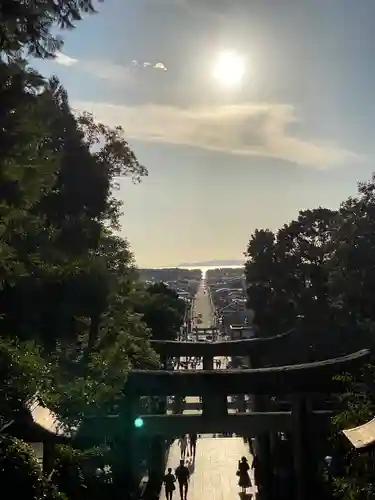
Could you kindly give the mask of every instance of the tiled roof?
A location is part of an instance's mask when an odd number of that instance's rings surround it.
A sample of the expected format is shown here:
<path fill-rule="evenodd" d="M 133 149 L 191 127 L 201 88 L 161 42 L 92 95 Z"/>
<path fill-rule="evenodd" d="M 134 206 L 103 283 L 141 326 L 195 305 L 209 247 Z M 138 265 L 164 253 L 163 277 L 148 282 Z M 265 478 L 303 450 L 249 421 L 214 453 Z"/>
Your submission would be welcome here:
<path fill-rule="evenodd" d="M 41 405 L 37 397 L 35 397 L 26 405 L 31 414 L 33 420 L 35 424 L 36 424 L 45 430 L 58 436 L 64 436 L 68 437 L 72 434 L 65 430 L 63 425 L 58 419 L 57 415 L 49 409 Z"/>
<path fill-rule="evenodd" d="M 343 431 L 344 434 L 354 447 L 358 449 L 367 447 L 375 443 L 375 418 L 366 423 L 360 426 L 354 428 L 348 429 Z"/>

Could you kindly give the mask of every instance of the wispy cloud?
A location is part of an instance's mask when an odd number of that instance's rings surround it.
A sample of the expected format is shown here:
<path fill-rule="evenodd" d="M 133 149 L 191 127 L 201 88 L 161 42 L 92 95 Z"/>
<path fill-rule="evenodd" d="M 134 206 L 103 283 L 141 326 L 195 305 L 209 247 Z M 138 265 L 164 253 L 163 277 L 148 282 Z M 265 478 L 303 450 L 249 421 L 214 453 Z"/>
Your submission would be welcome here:
<path fill-rule="evenodd" d="M 69 56 L 58 51 L 54 60 L 57 64 L 68 67 L 75 67 L 77 70 L 89 73 L 98 78 L 103 79 L 117 81 L 127 81 L 136 70 L 148 68 L 155 70 L 164 71 L 168 71 L 168 69 L 163 62 L 146 62 L 135 60 L 125 66 L 102 60 L 80 60 Z"/>
<path fill-rule="evenodd" d="M 163 63 L 159 62 L 155 63 L 147 62 L 142 62 L 135 60 L 132 61 L 132 65 L 133 67 L 144 68 L 151 68 L 164 71 L 167 71 L 168 69 Z"/>
<path fill-rule="evenodd" d="M 72 58 L 60 52 L 57 52 L 54 59 L 56 63 L 68 67 L 73 66 L 78 63 L 78 59 Z"/>
<path fill-rule="evenodd" d="M 159 69 L 165 71 L 169 70 L 168 69 L 163 63 L 159 62 L 160 63 L 157 63 L 153 66 L 155 69 Z"/>
<path fill-rule="evenodd" d="M 105 103 L 77 102 L 72 105 L 77 110 L 92 111 L 97 119 L 111 125 L 122 124 L 127 137 L 145 141 L 189 146 L 239 155 L 271 157 L 297 164 L 318 168 L 327 168 L 361 160 L 362 156 L 322 140 L 301 138 L 289 132 L 289 125 L 298 121 L 293 106 L 286 104 L 253 103 L 205 108 L 194 108 L 188 109 L 150 104 L 135 106 L 118 106 Z"/>

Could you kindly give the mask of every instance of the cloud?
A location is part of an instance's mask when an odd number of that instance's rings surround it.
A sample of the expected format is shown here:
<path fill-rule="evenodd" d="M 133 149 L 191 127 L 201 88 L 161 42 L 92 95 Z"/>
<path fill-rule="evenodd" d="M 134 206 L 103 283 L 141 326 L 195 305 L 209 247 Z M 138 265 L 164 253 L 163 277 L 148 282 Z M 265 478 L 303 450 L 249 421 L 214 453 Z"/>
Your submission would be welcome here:
<path fill-rule="evenodd" d="M 60 65 L 68 67 L 74 67 L 78 70 L 88 73 L 98 78 L 113 81 L 123 82 L 129 80 L 134 73 L 134 71 L 144 68 L 149 68 L 157 70 L 167 71 L 167 67 L 161 62 L 152 63 L 150 62 L 141 62 L 134 59 L 130 64 L 124 65 L 116 64 L 108 61 L 100 60 L 80 60 L 69 56 L 60 52 L 58 52 L 55 57 L 54 62 Z"/>
<path fill-rule="evenodd" d="M 78 63 L 78 59 L 72 58 L 60 52 L 57 52 L 55 56 L 55 62 L 58 64 L 69 67 L 74 65 Z"/>
<path fill-rule="evenodd" d="M 142 62 L 135 60 L 132 61 L 132 65 L 133 67 L 146 68 L 151 68 L 159 70 L 168 71 L 168 69 L 164 64 L 164 63 L 159 62 L 155 63 L 147 62 Z"/>
<path fill-rule="evenodd" d="M 159 69 L 165 71 L 167 71 L 168 70 L 166 66 L 163 63 L 159 62 L 160 63 L 156 63 L 153 67 L 156 69 Z"/>
<path fill-rule="evenodd" d="M 105 103 L 77 102 L 72 104 L 74 109 L 93 112 L 96 119 L 110 125 L 122 124 L 127 137 L 144 141 L 189 146 L 215 151 L 219 151 L 236 155 L 269 157 L 315 168 L 327 168 L 342 165 L 351 161 L 357 161 L 362 159 L 359 155 L 323 141 L 312 139 L 303 139 L 289 132 L 289 125 L 298 121 L 293 106 L 288 104 L 248 103 L 236 105 L 189 109 L 151 104 L 135 106 L 119 106 Z"/>

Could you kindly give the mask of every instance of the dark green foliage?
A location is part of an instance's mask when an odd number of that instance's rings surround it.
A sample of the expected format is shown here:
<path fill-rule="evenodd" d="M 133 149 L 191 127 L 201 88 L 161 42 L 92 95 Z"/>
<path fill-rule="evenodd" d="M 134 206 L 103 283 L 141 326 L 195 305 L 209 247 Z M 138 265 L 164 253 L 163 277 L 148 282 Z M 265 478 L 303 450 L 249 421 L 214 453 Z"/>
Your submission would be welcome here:
<path fill-rule="evenodd" d="M 58 446 L 56 450 L 56 458 L 53 479 L 59 490 L 65 494 L 67 498 L 89 498 L 93 499 L 106 498 L 110 497 L 112 490 L 112 473 L 108 466 L 110 449 L 109 447 L 95 448 L 84 450 L 78 450 L 65 445 L 63 446 Z"/>
<path fill-rule="evenodd" d="M 0 377 L 1 381 L 0 400 L 0 433 L 3 426 L 12 421 L 15 417 L 15 412 L 22 410 L 24 403 L 29 400 L 38 392 L 43 392 L 48 388 L 49 376 L 49 371 L 43 359 L 37 346 L 31 341 L 23 343 L 15 340 L 0 339 Z"/>
<path fill-rule="evenodd" d="M 53 55 L 55 51 L 62 46 L 62 38 L 51 33 L 54 27 L 69 29 L 73 28 L 76 22 L 82 19 L 82 14 L 94 13 L 94 2 L 90 0 L 2 0 L 0 7 L 0 54 L 12 55 L 26 49 L 30 54 L 40 57 L 48 57 Z"/>
<path fill-rule="evenodd" d="M 67 497 L 58 492 L 57 488 L 46 480 L 32 448 L 24 442 L 15 438 L 6 436 L 0 437 L 0 488 L 4 495 L 10 494 L 16 498 L 21 498 L 37 500 L 67 500 Z"/>
<path fill-rule="evenodd" d="M 186 307 L 186 302 L 180 298 L 176 292 L 163 283 L 159 282 L 148 286 L 145 290 L 140 291 L 136 308 L 137 312 L 141 313 L 144 320 L 150 330 L 152 339 L 157 340 L 176 340 L 180 330 L 180 328 L 183 324 Z"/>
<path fill-rule="evenodd" d="M 368 346 L 369 338 L 362 323 L 368 319 L 364 316 L 354 319 L 354 309 L 347 303 L 353 291 L 353 286 L 360 287 L 360 283 L 344 284 L 348 277 L 342 259 L 347 258 L 345 252 L 352 252 L 343 243 L 349 235 L 346 212 L 347 201 L 338 212 L 321 208 L 301 212 L 298 219 L 286 225 L 274 234 L 270 231 L 256 231 L 250 241 L 246 254 L 248 258 L 245 268 L 248 291 L 248 304 L 255 312 L 255 322 L 260 328 L 261 335 L 268 336 L 295 328 L 304 335 L 310 347 L 314 350 L 319 350 L 317 346 L 321 342 L 327 344 L 325 355 L 334 356 Z M 359 259 L 356 265 L 359 270 L 365 262 Z M 356 336 L 350 334 L 352 328 L 356 328 Z M 323 335 L 329 331 L 330 336 Z M 346 289 L 348 294 L 342 295 Z M 361 277 L 357 272 L 356 277 Z"/>
<path fill-rule="evenodd" d="M 374 345 L 375 257 L 375 174 L 370 181 L 359 184 L 358 195 L 343 202 L 337 212 L 322 208 L 300 212 L 299 217 L 276 232 L 257 230 L 252 237 L 247 250 L 246 274 L 249 304 L 255 311 L 255 322 L 260 328 L 261 335 L 269 336 L 294 327 L 299 336 L 288 348 L 293 354 L 295 363 L 298 356 L 308 356 L 308 360 L 329 358 Z M 365 370 L 361 379 L 348 381 L 348 391 L 341 400 L 341 411 L 334 420 L 335 435 L 332 444 L 334 448 L 335 475 L 334 488 L 339 499 L 373 499 L 375 494 L 373 484 L 374 471 L 372 451 L 356 452 L 342 434 L 342 429 L 356 426 L 374 417 L 374 373 L 371 367 Z M 277 357 L 284 359 L 287 353 L 280 352 Z"/>
<path fill-rule="evenodd" d="M 5 432 L 35 394 L 56 413 L 67 429 L 118 411 L 124 404 L 123 394 L 130 368 L 155 368 L 159 366 L 158 356 L 150 347 L 148 328 L 137 308 L 142 306 L 137 295 L 140 288 L 132 254 L 126 240 L 118 236 L 121 203 L 116 196 L 119 178 L 126 176 L 138 183 L 147 173 L 128 144 L 120 127 L 111 128 L 96 122 L 90 114 L 74 114 L 70 107 L 67 93 L 55 76 L 48 81 L 29 66 L 26 56 L 52 57 L 63 42 L 56 33 L 56 27 L 71 29 L 84 13 L 94 12 L 94 3 L 89 0 L 5 0 L 0 6 L 0 368 L 2 384 L 0 394 L 0 431 Z M 57 491 L 54 481 L 46 482 L 25 444 L 3 437 L 0 455 L 1 492 L 33 500 L 64 498 Z M 89 460 L 75 449 L 60 450 L 56 481 L 71 500 L 82 498 L 82 488 L 91 487 L 90 498 L 107 496 L 104 489 L 99 496 L 99 480 L 90 468 L 84 471 L 83 462 L 100 462 L 99 454 Z M 180 311 L 180 301 L 168 292 L 158 311 L 171 328 L 177 323 L 176 310 Z M 107 440 L 106 430 L 99 428 L 89 439 L 101 445 Z M 69 452 L 78 472 L 69 476 Z M 65 473 L 69 484 L 61 480 Z"/>
<path fill-rule="evenodd" d="M 373 365 L 366 365 L 362 371 L 361 375 L 356 377 L 346 375 L 345 379 L 348 385 L 348 390 L 340 399 L 341 412 L 333 420 L 333 430 L 332 445 L 335 462 L 334 476 L 334 490 L 338 498 L 354 500 L 369 500 L 374 498 L 375 492 L 373 479 L 375 472 L 372 448 L 356 451 L 342 433 L 343 429 L 352 428 L 370 421 L 373 417 L 375 412 L 375 402 L 374 383 L 375 369 Z"/>
<path fill-rule="evenodd" d="M 327 263 L 330 259 L 333 245 L 333 236 L 337 222 L 337 213 L 327 209 L 319 208 L 301 212 L 297 220 L 285 225 L 275 234 L 267 230 L 256 231 L 250 241 L 246 254 L 248 258 L 245 268 L 248 290 L 248 305 L 255 310 L 255 322 L 261 329 L 263 335 L 273 335 L 302 324 L 310 325 L 317 329 L 330 327 L 331 313 L 328 294 L 329 270 Z"/>

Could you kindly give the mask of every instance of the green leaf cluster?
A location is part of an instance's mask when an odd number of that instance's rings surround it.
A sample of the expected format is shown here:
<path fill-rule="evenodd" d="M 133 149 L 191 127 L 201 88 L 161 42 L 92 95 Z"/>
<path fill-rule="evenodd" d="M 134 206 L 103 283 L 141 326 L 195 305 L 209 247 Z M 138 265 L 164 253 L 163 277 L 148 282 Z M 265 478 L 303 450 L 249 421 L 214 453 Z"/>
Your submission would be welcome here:
<path fill-rule="evenodd" d="M 151 368 L 159 366 L 159 361 L 149 342 L 151 331 L 160 331 L 159 319 L 168 327 L 168 335 L 180 325 L 181 303 L 168 292 L 144 291 L 139 283 L 132 253 L 125 238 L 119 236 L 122 203 L 118 200 L 119 179 L 129 177 L 136 183 L 148 174 L 146 168 L 139 163 L 121 128 L 98 123 L 90 113 L 76 113 L 70 106 L 67 92 L 56 77 L 46 79 L 31 67 L 29 56 L 51 59 L 62 46 L 61 29 L 71 29 L 86 14 L 95 12 L 92 0 L 9 0 L 0 4 L 0 369 L 2 381 L 0 392 L 0 430 L 5 431 L 35 395 L 56 414 L 66 429 L 73 429 L 88 417 L 98 418 L 116 412 L 121 405 L 128 372 L 132 367 Z M 9 480 L 4 476 L 13 466 L 12 479 L 23 461 L 30 479 L 29 492 L 21 497 L 38 499 L 39 491 L 31 491 L 35 475 L 19 441 L 2 441 L 3 452 L 11 457 L 17 452 L 17 458 L 10 462 L 1 457 L 0 482 Z M 106 440 L 104 430 L 94 437 L 100 444 Z"/>
<path fill-rule="evenodd" d="M 271 336 L 293 328 L 298 334 L 288 348 L 288 352 L 278 352 L 277 357 L 281 364 L 325 359 L 349 353 L 362 348 L 374 348 L 375 257 L 375 173 L 370 180 L 359 184 L 357 196 L 345 200 L 337 210 L 322 208 L 301 211 L 297 218 L 275 232 L 268 229 L 256 230 L 247 246 L 245 270 L 247 285 L 248 304 L 255 312 L 254 322 L 263 336 Z M 353 427 L 372 419 L 375 411 L 374 398 L 374 371 L 371 365 L 365 368 L 361 378 L 347 379 L 348 391 L 343 396 L 338 407 L 339 411 L 333 422 L 334 438 L 332 442 L 336 476 L 334 486 L 338 498 L 358 500 L 374 498 L 373 478 L 374 474 L 372 451 L 357 453 L 342 434 L 343 429 Z"/>

